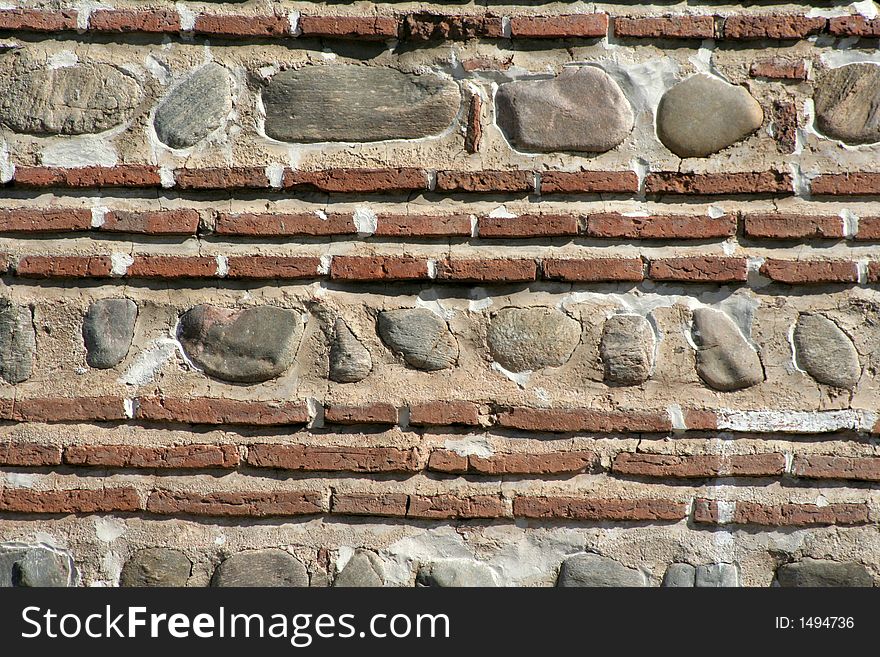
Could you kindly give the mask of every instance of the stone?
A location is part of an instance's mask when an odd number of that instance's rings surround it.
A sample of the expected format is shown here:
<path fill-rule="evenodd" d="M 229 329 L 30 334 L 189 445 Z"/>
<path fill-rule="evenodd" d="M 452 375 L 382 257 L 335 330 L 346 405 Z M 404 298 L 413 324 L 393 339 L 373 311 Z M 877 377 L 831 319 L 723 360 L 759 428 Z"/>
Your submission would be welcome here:
<path fill-rule="evenodd" d="M 781 565 L 777 571 L 777 582 L 782 587 L 870 587 L 874 586 L 873 578 L 863 565 L 855 562 L 838 562 L 826 560 L 806 559 L 800 561 Z"/>
<path fill-rule="evenodd" d="M 192 564 L 189 558 L 178 550 L 166 548 L 148 548 L 135 553 L 126 563 L 121 571 L 120 586 L 125 587 L 185 587 L 192 571 Z"/>
<path fill-rule="evenodd" d="M 178 337 L 187 356 L 208 374 L 226 381 L 250 383 L 262 382 L 280 376 L 292 363 L 304 328 L 299 313 L 270 306 L 260 306 L 243 309 L 231 309 L 203 304 L 191 309 L 181 316 L 178 331 Z"/>
<path fill-rule="evenodd" d="M 739 587 L 739 575 L 737 567 L 733 564 L 725 563 L 714 563 L 716 564 L 701 565 L 696 567 L 695 576 L 695 587 Z"/>
<path fill-rule="evenodd" d="M 388 68 L 334 64 L 326 66 L 312 66 L 280 72 L 272 78 L 262 93 L 262 101 L 265 108 L 265 132 L 270 138 L 290 142 L 323 142 L 327 141 L 364 142 L 398 139 L 413 139 L 437 135 L 447 130 L 459 111 L 461 93 L 454 82 L 434 74 L 412 75 Z"/>
<path fill-rule="evenodd" d="M 174 88 L 170 92 L 157 108 L 153 122 L 157 136 L 164 144 L 176 149 L 186 148 L 194 145 L 220 126 L 232 109 L 232 91 L 230 77 L 227 69 L 217 63 L 208 63 L 197 70 Z"/>
<path fill-rule="evenodd" d="M 362 380 L 368 376 L 372 369 L 372 359 L 369 351 L 356 337 L 342 318 L 337 318 L 334 324 L 334 333 L 329 352 L 329 378 L 333 381 L 341 383 L 350 383 Z"/>
<path fill-rule="evenodd" d="M 716 77 L 705 74 L 697 74 L 675 85 L 662 96 L 657 111 L 657 133 L 664 146 L 680 157 L 707 157 L 747 137 L 761 127 L 764 117 L 762 108 L 744 87 L 732 85 Z"/>
<path fill-rule="evenodd" d="M 508 140 L 518 150 L 534 152 L 566 151 L 600 153 L 608 151 L 620 144 L 633 130 L 634 118 L 631 106 L 617 83 L 603 70 L 594 66 L 585 66 L 578 68 L 566 68 L 557 77 L 550 80 L 528 80 L 511 82 L 500 86 L 495 97 L 497 121 Z"/>
<path fill-rule="evenodd" d="M 668 566 L 663 578 L 662 587 L 695 587 L 695 582 L 696 570 L 694 566 L 684 563 L 673 563 Z"/>
<path fill-rule="evenodd" d="M 429 371 L 434 371 L 453 367 L 457 363 L 458 353 L 458 345 L 445 321 L 429 310 L 422 308 L 416 309 L 402 309 L 381 312 L 378 317 L 377 324 L 379 334 L 384 343 L 397 353 L 401 354 L 405 361 L 414 368 Z"/>
<path fill-rule="evenodd" d="M 142 99 L 141 84 L 134 76 L 115 66 L 101 63 L 88 63 L 47 69 L 42 64 L 21 60 L 0 72 L 0 122 L 16 132 L 38 135 L 76 135 L 102 132 L 119 125 L 131 117 Z"/>
<path fill-rule="evenodd" d="M 67 587 L 72 585 L 71 561 L 68 556 L 43 547 L 16 547 L 0 548 L 0 587 Z"/>
<path fill-rule="evenodd" d="M 36 337 L 32 313 L 29 307 L 16 305 L 6 299 L 0 299 L 0 376 L 9 383 L 16 384 L 27 380 L 32 374 L 34 356 L 36 348 Z"/>
<path fill-rule="evenodd" d="M 84 318 L 82 331 L 87 354 L 86 359 L 88 366 L 101 369 L 111 368 L 121 363 L 128 353 L 132 342 L 138 311 L 136 303 L 129 299 L 102 299 L 92 303 Z"/>
<path fill-rule="evenodd" d="M 693 324 L 692 335 L 697 346 L 696 357 L 696 370 L 701 379 L 709 386 L 720 391 L 732 391 L 754 386 L 764 380 L 764 371 L 759 355 L 746 339 L 731 318 L 721 311 L 708 308 L 698 308 L 693 313 Z"/>
<path fill-rule="evenodd" d="M 563 365 L 570 357 L 580 341 L 581 331 L 580 323 L 559 310 L 543 307 L 527 308 L 506 308 L 499 311 L 492 319 L 488 329 L 487 339 L 492 358 L 510 372 L 522 372 Z"/>
<path fill-rule="evenodd" d="M 855 63 L 826 70 L 818 76 L 813 97 L 816 126 L 822 134 L 849 144 L 862 144 L 880 142 L 880 112 L 876 111 L 880 103 L 880 66 L 873 63 Z"/>
<path fill-rule="evenodd" d="M 309 580 L 305 565 L 288 553 L 279 549 L 269 548 L 238 553 L 224 560 L 216 569 L 211 581 L 211 586 L 222 587 L 308 587 Z"/>
<path fill-rule="evenodd" d="M 382 587 L 385 581 L 384 570 L 381 559 L 374 553 L 367 550 L 357 550 L 337 575 L 333 582 L 333 587 Z"/>
<path fill-rule="evenodd" d="M 655 338 L 653 330 L 649 322 L 642 315 L 613 315 L 605 322 L 599 348 L 600 355 L 604 368 L 606 382 L 622 385 L 640 385 L 650 377 L 654 365 Z"/>
<path fill-rule="evenodd" d="M 643 587 L 647 585 L 644 575 L 638 570 L 627 567 L 612 559 L 595 554 L 584 553 L 573 556 L 563 561 L 558 575 L 557 586 L 562 587 Z"/>
<path fill-rule="evenodd" d="M 416 587 L 497 587 L 498 583 L 493 569 L 487 565 L 476 561 L 461 559 L 449 559 L 421 565 L 416 576 Z"/>
<path fill-rule="evenodd" d="M 850 389 L 855 387 L 861 375 L 861 367 L 858 353 L 851 339 L 841 330 L 837 324 L 823 315 L 812 313 L 805 313 L 800 315 L 794 329 L 793 336 L 796 361 L 799 367 L 805 371 L 818 382 L 840 388 Z"/>

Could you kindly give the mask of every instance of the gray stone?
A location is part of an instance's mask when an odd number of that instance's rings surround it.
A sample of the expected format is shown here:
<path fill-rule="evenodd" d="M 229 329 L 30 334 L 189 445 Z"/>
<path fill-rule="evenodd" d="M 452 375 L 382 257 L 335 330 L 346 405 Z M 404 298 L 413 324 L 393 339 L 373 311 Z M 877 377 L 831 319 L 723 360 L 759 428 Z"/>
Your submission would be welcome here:
<path fill-rule="evenodd" d="M 232 93 L 229 72 L 222 66 L 215 63 L 209 63 L 199 69 L 172 90 L 157 108 L 154 118 L 154 127 L 159 140 L 173 148 L 184 148 L 192 146 L 204 138 L 212 131 L 219 127 L 232 108 Z"/>
<path fill-rule="evenodd" d="M 880 66 L 873 63 L 854 63 L 839 67 L 825 70 L 818 77 L 813 98 L 817 127 L 823 134 L 849 144 L 859 144 L 880 142 Z"/>
<path fill-rule="evenodd" d="M 500 86 L 495 98 L 498 124 L 511 144 L 519 150 L 536 152 L 569 151 L 600 153 L 614 148 L 628 136 L 634 126 L 634 115 L 631 107 L 618 84 L 603 70 L 593 65 L 577 68 L 567 68 L 553 80 L 514 81 Z"/>
<path fill-rule="evenodd" d="M 695 587 L 736 587 L 740 586 L 738 569 L 735 564 L 723 563 L 716 563 L 714 564 L 696 566 L 695 581 Z"/>
<path fill-rule="evenodd" d="M 22 60 L 0 71 L 0 122 L 16 132 L 40 135 L 75 135 L 101 132 L 117 126 L 131 117 L 142 98 L 141 84 L 131 75 L 114 66 L 100 63 L 88 63 L 49 69 L 37 63 Z"/>
<path fill-rule="evenodd" d="M 694 566 L 684 563 L 673 563 L 668 566 L 663 578 L 662 587 L 695 587 L 696 570 Z"/>
<path fill-rule="evenodd" d="M 366 550 L 357 550 L 337 575 L 333 582 L 333 587 L 382 587 L 385 581 L 384 570 L 381 559 L 373 552 Z"/>
<path fill-rule="evenodd" d="M 278 549 L 264 549 L 239 553 L 227 558 L 216 569 L 211 581 L 211 586 L 224 587 L 308 587 L 309 580 L 305 565 L 288 553 Z"/>
<path fill-rule="evenodd" d="M 127 355 L 132 342 L 138 310 L 136 303 L 129 299 L 102 299 L 92 303 L 84 318 L 82 332 L 87 353 L 86 360 L 89 366 L 100 369 L 112 368 L 120 363 Z"/>
<path fill-rule="evenodd" d="M 793 334 L 796 361 L 798 366 L 819 382 L 836 387 L 850 389 L 856 386 L 861 374 L 861 367 L 858 354 L 852 341 L 833 321 L 820 314 L 806 313 L 799 316 Z"/>
<path fill-rule="evenodd" d="M 758 129 L 763 124 L 763 112 L 760 105 L 744 87 L 732 85 L 716 77 L 705 74 L 698 74 L 679 83 L 667 91 L 661 99 L 657 112 L 657 135 L 668 149 L 680 157 L 705 157 L 721 150 L 745 138 Z"/>
<path fill-rule="evenodd" d="M 580 341 L 581 329 L 580 323 L 559 310 L 543 307 L 528 308 L 504 308 L 493 317 L 488 329 L 487 339 L 492 358 L 510 372 L 532 371 L 546 367 L 559 366 L 567 362 Z"/>
<path fill-rule="evenodd" d="M 360 381 L 367 377 L 372 369 L 372 359 L 370 353 L 353 333 L 343 319 L 337 318 L 334 325 L 334 335 L 330 345 L 329 358 L 329 378 L 334 381 L 342 383 L 348 383 Z"/>
<path fill-rule="evenodd" d="M 192 571 L 192 564 L 188 557 L 179 551 L 167 548 L 148 548 L 135 553 L 126 563 L 122 570 L 120 580 L 120 587 L 185 587 Z"/>
<path fill-rule="evenodd" d="M 697 346 L 696 359 L 696 370 L 701 379 L 714 389 L 722 391 L 733 391 L 753 386 L 764 380 L 764 371 L 759 355 L 748 342 L 734 322 L 724 312 L 707 308 L 699 308 L 694 311 L 692 336 Z"/>
<path fill-rule="evenodd" d="M 595 554 L 585 553 L 570 557 L 563 562 L 560 568 L 557 585 L 561 587 L 643 587 L 647 585 L 644 575 L 638 570 L 627 567 L 612 559 Z"/>
<path fill-rule="evenodd" d="M 0 548 L 0 587 L 69 587 L 72 581 L 70 560 L 67 556 L 42 547 L 16 547 Z"/>
<path fill-rule="evenodd" d="M 456 83 L 433 74 L 412 75 L 388 68 L 361 66 L 311 66 L 296 70 L 288 70 L 275 75 L 261 94 L 266 115 L 265 128 L 267 136 L 282 141 L 301 142 L 345 141 L 356 142 L 421 138 L 439 134 L 450 126 L 460 107 L 460 93 Z"/>
<path fill-rule="evenodd" d="M 191 309 L 181 316 L 178 332 L 179 339 L 188 357 L 208 374 L 227 381 L 252 383 L 265 381 L 280 375 L 292 364 L 303 330 L 300 314 L 289 310 L 268 306 L 253 307 L 241 310 L 231 309 L 203 304 Z"/>
<path fill-rule="evenodd" d="M 614 315 L 605 322 L 599 349 L 604 368 L 606 382 L 624 385 L 639 385 L 649 379 L 653 367 L 655 344 L 655 337 L 650 323 L 643 317 L 636 315 Z"/>
<path fill-rule="evenodd" d="M 6 381 L 13 384 L 21 383 L 29 378 L 32 373 L 34 356 L 36 348 L 36 338 L 31 309 L 26 306 L 18 306 L 6 299 L 0 299 L 0 375 Z"/>
<path fill-rule="evenodd" d="M 493 569 L 487 565 L 476 561 L 461 559 L 452 559 L 439 561 L 421 565 L 417 574 L 416 581 L 416 587 L 497 587 L 498 585 Z"/>
<path fill-rule="evenodd" d="M 400 353 L 408 364 L 418 369 L 432 371 L 454 367 L 458 357 L 458 345 L 445 321 L 426 308 L 385 311 L 379 314 L 377 324 L 379 334 L 384 343 L 396 352 Z"/>
<path fill-rule="evenodd" d="M 777 583 L 783 587 L 870 587 L 874 586 L 873 578 L 863 565 L 855 562 L 840 562 L 810 559 L 804 560 L 783 565 L 777 569 Z"/>

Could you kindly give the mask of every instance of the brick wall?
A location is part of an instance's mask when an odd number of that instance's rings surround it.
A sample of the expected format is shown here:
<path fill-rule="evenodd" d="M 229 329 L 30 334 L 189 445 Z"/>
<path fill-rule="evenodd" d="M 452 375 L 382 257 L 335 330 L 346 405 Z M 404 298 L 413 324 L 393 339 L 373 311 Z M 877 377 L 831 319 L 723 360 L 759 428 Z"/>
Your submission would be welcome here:
<path fill-rule="evenodd" d="M 225 3 L 124 0 L 46 3 L 17 0 L 0 8 L 0 434 L 0 582 L 122 585 L 456 585 L 870 585 L 879 580 L 880 284 L 880 124 L 877 120 L 880 22 L 864 5 L 727 5 L 322 3 L 258 0 Z"/>

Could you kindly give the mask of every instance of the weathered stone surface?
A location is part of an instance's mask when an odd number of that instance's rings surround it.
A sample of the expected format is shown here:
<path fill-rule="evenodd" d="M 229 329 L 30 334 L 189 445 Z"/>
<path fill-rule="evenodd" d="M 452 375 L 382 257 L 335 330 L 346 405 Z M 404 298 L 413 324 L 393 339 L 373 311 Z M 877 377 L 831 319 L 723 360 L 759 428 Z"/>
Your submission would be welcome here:
<path fill-rule="evenodd" d="M 337 318 L 334 325 L 334 333 L 329 352 L 329 378 L 334 381 L 342 383 L 357 382 L 367 377 L 372 369 L 372 359 L 370 353 L 352 332 L 343 319 Z"/>
<path fill-rule="evenodd" d="M 498 586 L 494 571 L 487 565 L 474 561 L 462 559 L 449 559 L 421 565 L 417 574 L 416 581 L 416 587 L 494 587 Z"/>
<path fill-rule="evenodd" d="M 760 105 L 744 87 L 732 85 L 716 77 L 705 74 L 697 74 L 677 84 L 666 92 L 660 101 L 657 112 L 657 134 L 667 148 L 680 157 L 705 157 L 721 150 L 743 139 L 758 129 L 763 124 L 763 112 Z"/>
<path fill-rule="evenodd" d="M 824 71 L 819 75 L 813 97 L 815 110 L 816 126 L 823 134 L 849 144 L 859 144 L 880 142 L 880 113 L 877 108 L 880 103 L 880 66 L 874 63 L 854 63 Z"/>
<path fill-rule="evenodd" d="M 0 71 L 0 122 L 16 132 L 40 135 L 74 135 L 103 132 L 129 119 L 142 99 L 141 85 L 133 76 L 114 66 L 97 63 L 88 63 L 49 69 L 32 62 L 20 61 Z"/>
<path fill-rule="evenodd" d="M 536 152 L 569 151 L 601 153 L 614 148 L 628 136 L 634 126 L 634 115 L 630 105 L 617 83 L 603 70 L 592 65 L 579 68 L 567 68 L 553 80 L 516 81 L 502 85 L 496 95 L 497 119 L 499 125 L 512 145 L 519 150 Z"/>
<path fill-rule="evenodd" d="M 16 547 L 0 548 L 0 587 L 66 587 L 71 585 L 71 576 L 70 561 L 68 557 L 42 547 Z"/>
<path fill-rule="evenodd" d="M 185 587 L 191 573 L 192 564 L 188 557 L 179 551 L 167 548 L 148 548 L 135 553 L 126 563 L 122 570 L 120 578 L 120 586 L 127 587 Z"/>
<path fill-rule="evenodd" d="M 384 570 L 381 559 L 373 552 L 366 550 L 357 550 L 338 574 L 333 583 L 333 587 L 380 587 L 384 585 Z"/>
<path fill-rule="evenodd" d="M 723 563 L 710 564 L 697 566 L 695 574 L 695 587 L 739 587 L 739 576 L 737 567 L 733 564 Z"/>
<path fill-rule="evenodd" d="M 606 382 L 624 385 L 638 385 L 645 382 L 649 377 L 653 368 L 655 344 L 655 336 L 649 322 L 644 317 L 636 315 L 616 315 L 609 318 L 605 323 L 599 349 L 604 368 Z"/>
<path fill-rule="evenodd" d="M 810 559 L 800 561 L 782 565 L 777 571 L 777 581 L 781 587 L 870 587 L 874 585 L 873 578 L 863 565 L 855 562 L 840 562 Z"/>
<path fill-rule="evenodd" d="M 794 329 L 793 336 L 795 355 L 798 366 L 819 382 L 841 388 L 854 388 L 861 374 L 861 367 L 858 354 L 852 341 L 833 321 L 822 315 L 814 313 L 805 313 L 800 315 Z"/>
<path fill-rule="evenodd" d="M 492 358 L 506 369 L 513 372 L 521 372 L 562 365 L 570 358 L 580 339 L 581 327 L 579 323 L 561 311 L 551 308 L 536 307 L 532 308 L 504 308 L 493 317 L 488 329 L 487 339 Z"/>
<path fill-rule="evenodd" d="M 724 312 L 707 308 L 699 308 L 694 311 L 692 336 L 697 346 L 696 359 L 697 374 L 712 388 L 722 391 L 733 391 L 756 385 L 764 380 L 764 371 L 759 355 L 747 341 L 735 323 Z"/>
<path fill-rule="evenodd" d="M 154 125 L 158 138 L 167 145 L 173 148 L 186 148 L 195 144 L 221 125 L 223 120 L 232 109 L 230 73 L 223 67 L 215 63 L 209 63 L 199 69 L 172 90 L 157 108 L 154 118 Z"/>
<path fill-rule="evenodd" d="M 627 567 L 612 559 L 594 554 L 585 553 L 569 557 L 561 565 L 557 582 L 557 586 L 564 587 L 641 587 L 646 586 L 645 577 L 640 571 Z"/>
<path fill-rule="evenodd" d="M 385 311 L 379 314 L 377 324 L 379 334 L 384 343 L 396 352 L 400 353 L 408 364 L 418 369 L 433 371 L 453 367 L 458 359 L 458 346 L 445 321 L 426 308 Z"/>
<path fill-rule="evenodd" d="M 302 323 L 299 314 L 289 310 L 268 306 L 253 307 L 242 310 L 231 309 L 202 304 L 191 309 L 181 316 L 178 332 L 179 339 L 188 357 L 208 374 L 224 380 L 239 382 L 260 382 L 279 376 L 292 364 L 302 333 Z"/>
<path fill-rule="evenodd" d="M 31 376 L 36 345 L 36 338 L 31 309 L 25 306 L 18 306 L 5 299 L 0 299 L 0 375 L 6 381 L 13 384 L 23 382 Z"/>
<path fill-rule="evenodd" d="M 102 299 L 92 303 L 84 317 L 83 326 L 83 337 L 87 353 L 86 360 L 89 366 L 100 369 L 112 368 L 117 365 L 126 357 L 132 342 L 138 310 L 136 303 L 129 299 Z"/>
<path fill-rule="evenodd" d="M 674 563 L 669 565 L 664 575 L 662 587 L 695 587 L 696 570 L 694 566 L 684 563 Z"/>
<path fill-rule="evenodd" d="M 307 571 L 301 562 L 288 553 L 278 549 L 264 549 L 238 553 L 228 558 L 217 567 L 212 578 L 211 585 L 221 587 L 306 587 L 309 583 Z"/>
<path fill-rule="evenodd" d="M 266 113 L 265 128 L 267 136 L 281 141 L 300 142 L 344 141 L 357 142 L 420 138 L 439 134 L 448 128 L 459 110 L 460 96 L 457 84 L 433 74 L 414 75 L 387 68 L 333 65 L 308 67 L 297 70 L 288 70 L 275 75 L 263 92 L 262 98 Z"/>

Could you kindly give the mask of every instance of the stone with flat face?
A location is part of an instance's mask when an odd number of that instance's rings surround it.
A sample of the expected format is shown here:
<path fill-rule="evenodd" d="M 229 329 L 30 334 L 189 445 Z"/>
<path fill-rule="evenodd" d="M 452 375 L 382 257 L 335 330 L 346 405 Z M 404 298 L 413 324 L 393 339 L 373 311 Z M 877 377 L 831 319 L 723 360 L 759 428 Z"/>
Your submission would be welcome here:
<path fill-rule="evenodd" d="M 730 587 L 739 587 L 739 574 L 736 565 L 728 563 L 715 563 L 713 564 L 700 565 L 696 567 L 695 578 L 695 586 L 707 588 Z"/>
<path fill-rule="evenodd" d="M 800 315 L 794 329 L 793 336 L 796 361 L 799 367 L 820 383 L 846 389 L 855 387 L 861 374 L 861 367 L 858 354 L 852 341 L 834 322 L 821 314 L 805 313 Z"/>
<path fill-rule="evenodd" d="M 747 341 L 731 318 L 721 311 L 708 308 L 699 308 L 694 311 L 692 335 L 697 346 L 696 359 L 697 374 L 712 388 L 722 391 L 733 391 L 753 386 L 764 380 L 764 371 L 759 355 Z"/>
<path fill-rule="evenodd" d="M 122 570 L 120 578 L 120 586 L 127 587 L 185 587 L 191 573 L 192 564 L 189 558 L 180 551 L 168 548 L 147 548 L 136 553 L 128 560 Z"/>
<path fill-rule="evenodd" d="M 226 68 L 215 63 L 209 63 L 196 71 L 173 89 L 157 108 L 154 119 L 154 128 L 159 139 L 168 146 L 178 149 L 190 147 L 203 139 L 211 132 L 220 126 L 232 108 L 230 76 Z"/>
<path fill-rule="evenodd" d="M 66 587 L 71 586 L 72 578 L 70 559 L 65 555 L 43 547 L 14 546 L 16 547 L 0 548 L 0 587 Z"/>
<path fill-rule="evenodd" d="M 99 369 L 111 368 L 117 365 L 126 357 L 132 342 L 138 310 L 136 303 L 129 299 L 102 299 L 92 303 L 84 317 L 83 326 L 83 338 L 87 353 L 86 360 L 89 366 Z"/>
<path fill-rule="evenodd" d="M 29 307 L 16 305 L 6 299 L 0 299 L 0 375 L 6 381 L 13 384 L 20 383 L 31 377 L 36 346 L 36 338 L 32 313 Z"/>
<path fill-rule="evenodd" d="M 384 583 L 384 569 L 380 558 L 373 552 L 366 550 L 357 550 L 334 579 L 333 587 L 382 587 Z"/>
<path fill-rule="evenodd" d="M 458 357 L 458 346 L 445 321 L 429 310 L 422 308 L 385 311 L 379 314 L 377 323 L 379 335 L 385 344 L 401 355 L 408 364 L 417 369 L 432 371 L 454 367 Z"/>
<path fill-rule="evenodd" d="M 616 315 L 606 320 L 600 344 L 600 356 L 604 366 L 606 382 L 622 385 L 639 385 L 648 379 L 653 367 L 655 340 L 653 331 L 648 321 L 639 315 Z"/>
<path fill-rule="evenodd" d="M 780 586 L 785 587 L 870 587 L 874 585 L 873 578 L 863 565 L 855 562 L 838 562 L 827 560 L 805 559 L 800 561 L 782 565 L 777 571 L 777 580 Z"/>
<path fill-rule="evenodd" d="M 334 325 L 334 333 L 331 343 L 329 355 L 329 378 L 334 381 L 342 383 L 348 383 L 360 381 L 368 376 L 372 368 L 372 359 L 370 353 L 354 334 L 342 318 L 337 318 Z"/>
<path fill-rule="evenodd" d="M 663 578 L 662 587 L 694 587 L 696 573 L 694 565 L 683 563 L 673 563 L 668 566 Z"/>
<path fill-rule="evenodd" d="M 854 63 L 824 71 L 819 75 L 813 97 L 817 129 L 824 134 L 849 144 L 859 144 L 880 142 L 880 66 L 873 63 Z"/>
<path fill-rule="evenodd" d="M 562 587 L 642 587 L 646 586 L 645 576 L 639 571 L 625 566 L 612 559 L 595 554 L 586 553 L 570 557 L 563 562 L 558 575 L 557 586 Z"/>
<path fill-rule="evenodd" d="M 488 565 L 479 562 L 462 559 L 448 559 L 421 565 L 417 574 L 416 581 L 416 587 L 497 587 L 498 585 L 494 572 Z"/>
<path fill-rule="evenodd" d="M 309 583 L 308 574 L 303 564 L 293 556 L 283 550 L 271 548 L 238 553 L 228 558 L 217 567 L 211 581 L 211 586 L 224 587 L 307 587 Z"/>
<path fill-rule="evenodd" d="M 547 367 L 559 366 L 568 361 L 580 340 L 581 330 L 580 323 L 557 309 L 541 307 L 527 308 L 506 308 L 499 311 L 493 318 L 489 326 L 487 338 L 492 358 L 503 367 L 512 372 L 532 371 Z"/>

